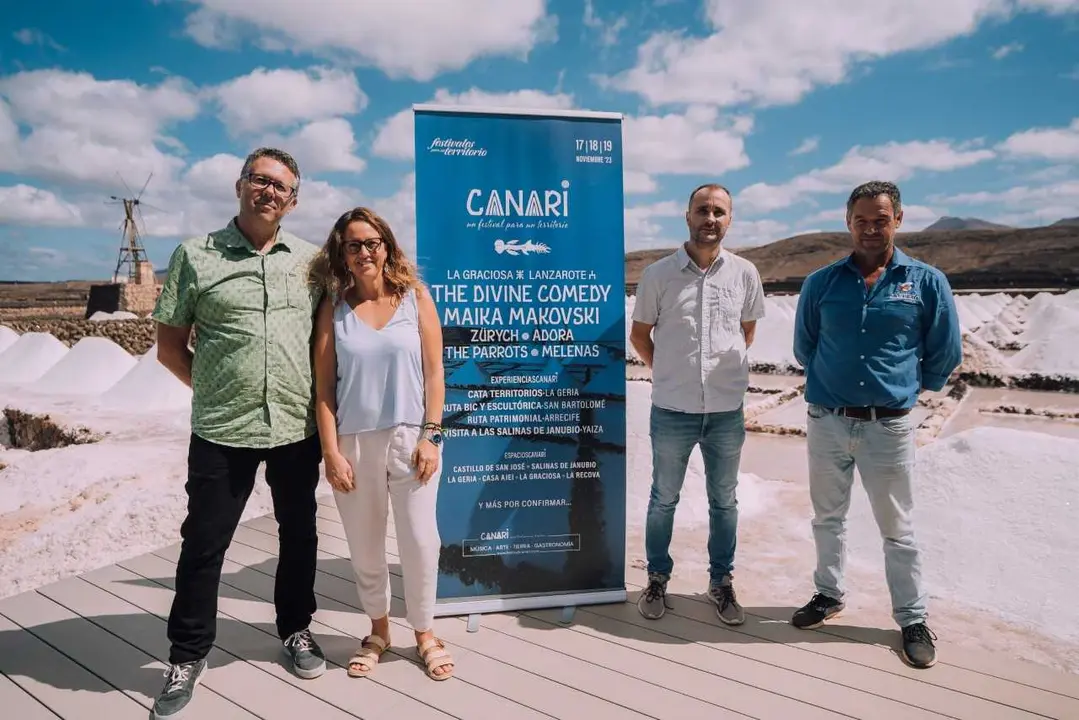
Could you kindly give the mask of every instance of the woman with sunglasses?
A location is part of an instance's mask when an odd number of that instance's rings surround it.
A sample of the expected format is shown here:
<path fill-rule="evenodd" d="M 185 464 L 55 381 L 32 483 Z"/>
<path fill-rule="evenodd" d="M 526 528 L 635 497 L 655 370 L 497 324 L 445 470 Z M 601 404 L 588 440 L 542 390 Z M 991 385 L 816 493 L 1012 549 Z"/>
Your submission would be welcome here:
<path fill-rule="evenodd" d="M 403 579 L 407 622 L 413 627 L 418 652 L 431 679 L 444 680 L 451 676 L 455 662 L 432 630 L 440 543 L 436 519 L 437 488 L 441 474 L 441 423 L 445 394 L 441 324 L 433 300 L 384 219 L 370 209 L 358 207 L 338 218 L 315 265 L 328 290 L 317 315 L 315 337 L 316 412 L 325 468 L 345 530 L 361 603 L 373 626 L 348 664 L 348 674 L 356 678 L 371 674 L 390 642 L 390 589 L 386 550 L 387 516 L 392 502 Z"/>

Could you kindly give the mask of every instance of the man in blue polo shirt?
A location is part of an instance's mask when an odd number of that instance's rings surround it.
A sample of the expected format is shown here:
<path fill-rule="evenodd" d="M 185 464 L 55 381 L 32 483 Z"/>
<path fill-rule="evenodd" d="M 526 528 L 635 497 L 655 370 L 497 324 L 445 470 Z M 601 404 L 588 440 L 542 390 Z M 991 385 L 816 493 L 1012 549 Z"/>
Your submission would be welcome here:
<path fill-rule="evenodd" d="M 934 635 L 927 626 L 927 599 L 912 523 L 915 429 L 910 414 L 922 390 L 940 391 L 962 359 L 960 328 L 950 284 L 942 271 L 912 258 L 893 245 L 903 218 L 899 188 L 889 182 L 870 182 L 855 188 L 848 199 L 846 219 L 853 242 L 853 253 L 808 275 L 801 289 L 795 322 L 794 353 L 806 374 L 807 436 L 811 502 L 815 513 L 812 525 L 817 553 L 814 598 L 793 614 L 792 625 L 802 628 L 818 627 L 844 609 L 843 567 L 845 556 L 845 525 L 855 467 L 861 477 L 883 540 L 886 576 L 895 620 L 902 630 L 903 657 L 914 667 L 929 667 L 935 663 Z"/>

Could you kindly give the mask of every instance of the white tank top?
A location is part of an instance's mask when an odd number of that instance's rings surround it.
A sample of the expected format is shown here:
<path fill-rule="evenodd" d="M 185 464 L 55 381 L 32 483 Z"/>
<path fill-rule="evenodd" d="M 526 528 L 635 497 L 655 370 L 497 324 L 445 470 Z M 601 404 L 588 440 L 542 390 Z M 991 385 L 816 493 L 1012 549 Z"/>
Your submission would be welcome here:
<path fill-rule="evenodd" d="M 425 404 L 421 347 L 415 290 L 410 290 L 402 299 L 386 326 L 377 331 L 359 318 L 345 300 L 338 301 L 334 314 L 334 330 L 337 365 L 337 382 L 336 389 L 338 434 L 344 435 L 393 427 L 402 424 L 420 426 L 425 422 Z"/>

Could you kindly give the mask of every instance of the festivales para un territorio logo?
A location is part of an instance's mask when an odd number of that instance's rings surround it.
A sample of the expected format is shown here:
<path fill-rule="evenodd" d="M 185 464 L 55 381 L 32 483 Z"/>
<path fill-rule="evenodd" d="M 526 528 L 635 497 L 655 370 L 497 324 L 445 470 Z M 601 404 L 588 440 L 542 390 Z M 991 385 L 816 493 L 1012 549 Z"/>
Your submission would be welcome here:
<path fill-rule="evenodd" d="M 487 150 L 484 148 L 477 148 L 475 143 L 472 139 L 435 138 L 427 148 L 428 152 L 435 153 L 440 153 L 445 155 L 464 156 L 475 156 L 482 157 L 487 155 Z"/>

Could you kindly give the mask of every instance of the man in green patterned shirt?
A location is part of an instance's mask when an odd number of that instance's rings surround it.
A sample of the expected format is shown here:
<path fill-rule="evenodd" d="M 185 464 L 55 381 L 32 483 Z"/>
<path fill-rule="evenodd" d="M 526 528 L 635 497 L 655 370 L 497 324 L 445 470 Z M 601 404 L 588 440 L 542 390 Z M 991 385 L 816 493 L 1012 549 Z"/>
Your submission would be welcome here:
<path fill-rule="evenodd" d="M 302 678 L 315 678 L 325 670 L 324 655 L 308 629 L 316 605 L 314 591 L 317 543 L 315 490 L 320 478 L 321 450 L 314 419 L 311 341 L 314 314 L 323 291 L 309 279 L 309 268 L 318 248 L 279 228 L 281 220 L 296 206 L 301 174 L 291 155 L 276 149 L 260 148 L 247 157 L 235 186 L 240 211 L 223 229 L 185 241 L 174 251 L 153 317 L 157 321 L 159 362 L 192 388 L 191 434 L 188 458 L 188 514 L 181 528 L 182 547 L 176 573 L 176 591 L 167 626 L 171 647 L 165 685 L 154 705 L 154 718 L 175 718 L 190 700 L 216 635 L 217 596 L 224 557 L 253 487 L 257 468 L 264 461 L 279 529 L 280 546 L 274 593 L 277 630 L 295 673 Z M 193 327 L 195 351 L 188 349 Z"/>

